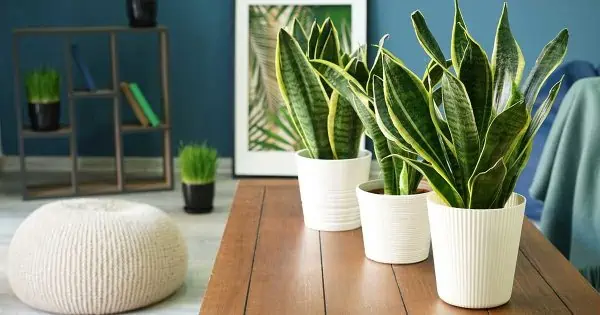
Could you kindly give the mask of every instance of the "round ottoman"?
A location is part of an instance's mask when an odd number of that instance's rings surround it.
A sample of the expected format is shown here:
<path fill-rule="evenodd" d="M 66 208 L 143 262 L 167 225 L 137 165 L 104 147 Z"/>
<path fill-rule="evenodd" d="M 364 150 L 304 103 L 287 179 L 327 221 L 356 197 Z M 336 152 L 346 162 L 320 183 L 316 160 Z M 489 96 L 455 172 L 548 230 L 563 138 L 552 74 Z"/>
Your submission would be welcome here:
<path fill-rule="evenodd" d="M 113 314 L 139 308 L 155 303 L 169 296 L 182 285 L 187 271 L 187 250 L 183 237 L 175 223 L 162 211 L 149 205 L 121 200 L 81 198 L 51 202 L 35 210 L 18 228 L 10 244 L 8 255 L 8 278 L 15 295 L 23 302 L 34 308 L 54 313 L 69 314 Z"/>

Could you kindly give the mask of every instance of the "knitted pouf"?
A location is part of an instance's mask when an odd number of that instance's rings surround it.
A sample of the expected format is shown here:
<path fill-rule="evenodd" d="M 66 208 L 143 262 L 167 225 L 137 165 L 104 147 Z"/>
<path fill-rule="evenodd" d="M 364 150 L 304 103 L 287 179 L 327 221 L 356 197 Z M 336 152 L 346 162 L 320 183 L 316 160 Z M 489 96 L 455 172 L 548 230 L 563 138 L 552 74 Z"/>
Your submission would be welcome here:
<path fill-rule="evenodd" d="M 15 294 L 21 301 L 34 308 L 54 313 L 67 314 L 112 314 L 147 306 L 168 297 L 182 285 L 187 271 L 187 250 L 183 237 L 175 223 L 162 211 L 149 205 L 120 200 L 106 200 L 85 198 L 51 202 L 37 209 L 19 226 L 10 244 L 8 255 L 8 280 Z"/>

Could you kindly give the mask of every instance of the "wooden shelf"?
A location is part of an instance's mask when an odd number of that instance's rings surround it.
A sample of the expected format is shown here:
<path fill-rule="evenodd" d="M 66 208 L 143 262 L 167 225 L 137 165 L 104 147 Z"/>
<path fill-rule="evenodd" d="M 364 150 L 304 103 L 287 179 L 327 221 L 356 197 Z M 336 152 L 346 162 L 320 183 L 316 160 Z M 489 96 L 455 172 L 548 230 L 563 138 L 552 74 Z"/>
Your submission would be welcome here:
<path fill-rule="evenodd" d="M 44 138 L 57 137 L 68 136 L 71 134 L 72 130 L 70 126 L 63 126 L 59 129 L 54 131 L 35 131 L 28 127 L 27 127 L 22 131 L 23 137 L 28 138 Z"/>
<path fill-rule="evenodd" d="M 88 91 L 74 91 L 69 94 L 69 97 L 74 98 L 112 98 L 116 96 L 118 94 L 115 91 L 107 89 L 98 89 L 100 90 Z"/>
<path fill-rule="evenodd" d="M 134 133 L 141 133 L 152 132 L 163 131 L 169 129 L 169 126 L 165 124 L 162 124 L 158 126 L 154 127 L 150 126 L 146 127 L 141 125 L 131 124 L 123 124 L 121 127 L 121 132 L 125 134 L 126 132 L 127 134 Z"/>
<path fill-rule="evenodd" d="M 174 175 L 173 166 L 172 141 L 170 132 L 169 69 L 169 33 L 165 26 L 146 28 L 132 28 L 126 25 L 113 26 L 71 27 L 33 27 L 14 30 L 12 43 L 13 53 L 14 86 L 17 91 L 21 91 L 21 68 L 19 58 L 20 38 L 28 35 L 49 36 L 64 36 L 65 82 L 68 96 L 66 102 L 69 125 L 52 132 L 36 132 L 24 125 L 23 104 L 19 92 L 13 96 L 16 116 L 16 124 L 19 135 L 19 154 L 22 178 L 22 194 L 24 199 L 57 198 L 149 191 L 168 190 L 173 189 Z M 122 111 L 123 107 L 120 86 L 121 79 L 119 69 L 118 36 L 125 33 L 144 33 L 158 35 L 158 64 L 160 71 L 160 103 L 161 125 L 154 127 L 143 127 L 136 120 L 131 123 L 124 123 Z M 79 156 L 79 132 L 88 126 L 78 123 L 77 102 L 88 99 L 96 99 L 112 103 L 105 108 L 112 110 L 113 133 L 104 133 L 107 138 L 114 139 L 115 172 L 108 174 L 86 174 L 77 168 Z M 91 91 L 75 87 L 73 73 L 73 59 L 70 52 L 72 47 L 72 36 L 106 35 L 108 39 L 111 81 L 109 85 L 103 85 L 101 89 Z M 29 181 L 26 166 L 26 138 L 49 138 L 65 136 L 69 144 L 69 157 L 72 163 L 70 172 L 63 179 L 48 175 L 37 181 Z M 127 134 L 137 134 L 159 132 L 162 139 L 162 152 L 163 164 L 162 179 L 134 179 L 141 177 L 126 173 L 123 137 Z"/>

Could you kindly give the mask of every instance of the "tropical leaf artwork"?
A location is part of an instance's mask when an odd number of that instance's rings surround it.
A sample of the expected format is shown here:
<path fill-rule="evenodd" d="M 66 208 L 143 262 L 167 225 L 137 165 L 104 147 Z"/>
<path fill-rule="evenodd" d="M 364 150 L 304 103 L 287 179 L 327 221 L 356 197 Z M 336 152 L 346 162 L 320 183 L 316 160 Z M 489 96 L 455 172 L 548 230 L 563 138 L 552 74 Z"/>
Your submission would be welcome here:
<path fill-rule="evenodd" d="M 249 8 L 249 69 L 248 142 L 250 151 L 296 151 L 304 148 L 301 139 L 285 106 L 280 92 L 276 76 L 275 61 L 275 55 L 277 43 L 277 34 L 282 27 L 292 31 L 294 27 L 294 21 L 298 20 L 303 29 L 310 30 L 313 22 L 320 23 L 331 10 L 335 10 L 336 20 L 341 29 L 340 44 L 342 48 L 351 47 L 350 20 L 350 6 L 336 6 L 340 8 L 324 8 L 324 6 L 294 6 L 256 5 Z"/>

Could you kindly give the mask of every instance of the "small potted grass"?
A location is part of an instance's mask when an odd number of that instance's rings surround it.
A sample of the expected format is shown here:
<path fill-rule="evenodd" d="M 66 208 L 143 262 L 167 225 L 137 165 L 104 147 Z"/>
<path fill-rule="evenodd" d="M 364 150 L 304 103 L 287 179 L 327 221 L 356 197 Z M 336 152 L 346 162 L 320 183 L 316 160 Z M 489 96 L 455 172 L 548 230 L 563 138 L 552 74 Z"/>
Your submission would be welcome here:
<path fill-rule="evenodd" d="M 53 69 L 44 67 L 39 69 L 34 70 L 27 74 L 25 81 L 26 93 L 28 101 L 28 112 L 32 131 L 53 131 L 59 129 L 60 125 L 60 77 L 57 71 Z"/>
<path fill-rule="evenodd" d="M 182 146 L 179 155 L 179 161 L 182 180 L 182 187 L 185 205 L 184 209 L 188 213 L 209 213 L 213 208 L 213 203 L 215 191 L 215 179 L 218 154 L 216 150 L 205 143 L 201 144 L 197 144 L 193 143 Z"/>

